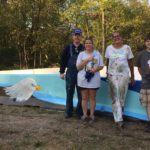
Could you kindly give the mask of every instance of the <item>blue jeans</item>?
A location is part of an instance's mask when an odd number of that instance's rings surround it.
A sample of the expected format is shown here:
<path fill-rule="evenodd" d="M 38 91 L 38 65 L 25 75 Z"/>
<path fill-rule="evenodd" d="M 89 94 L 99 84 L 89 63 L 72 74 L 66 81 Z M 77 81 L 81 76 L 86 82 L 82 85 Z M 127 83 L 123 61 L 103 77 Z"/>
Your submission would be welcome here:
<path fill-rule="evenodd" d="M 66 73 L 66 91 L 67 95 L 66 102 L 66 114 L 68 115 L 72 115 L 73 111 L 73 98 L 75 90 L 76 87 L 77 93 L 78 101 L 77 105 L 76 110 L 77 115 L 80 116 L 82 115 L 82 111 L 81 100 L 82 100 L 80 90 L 78 86 L 77 85 L 77 71 L 75 70 L 68 69 Z"/>

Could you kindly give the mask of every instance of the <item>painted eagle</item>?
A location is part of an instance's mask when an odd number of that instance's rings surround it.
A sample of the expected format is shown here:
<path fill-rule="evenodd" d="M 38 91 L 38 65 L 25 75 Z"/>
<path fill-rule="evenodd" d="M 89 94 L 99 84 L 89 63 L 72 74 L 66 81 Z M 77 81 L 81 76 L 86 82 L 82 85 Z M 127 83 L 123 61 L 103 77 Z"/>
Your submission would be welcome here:
<path fill-rule="evenodd" d="M 9 87 L 6 87 L 4 88 L 6 95 L 10 96 L 11 99 L 14 99 L 14 101 L 21 102 L 27 101 L 32 95 L 34 91 L 39 90 L 42 88 L 38 85 L 37 84 L 35 80 L 31 78 L 25 78 L 23 79 L 14 85 Z"/>

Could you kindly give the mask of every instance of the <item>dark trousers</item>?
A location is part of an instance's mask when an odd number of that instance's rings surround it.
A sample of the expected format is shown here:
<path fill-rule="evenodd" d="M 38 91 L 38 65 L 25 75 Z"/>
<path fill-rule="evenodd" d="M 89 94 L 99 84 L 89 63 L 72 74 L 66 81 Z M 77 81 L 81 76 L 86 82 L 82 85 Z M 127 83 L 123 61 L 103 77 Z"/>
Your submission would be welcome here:
<path fill-rule="evenodd" d="M 76 87 L 78 100 L 76 111 L 77 115 L 80 116 L 82 115 L 82 111 L 81 100 L 82 100 L 80 90 L 78 86 L 77 85 L 77 72 L 73 70 L 67 70 L 66 75 L 66 92 L 67 96 L 66 101 L 66 114 L 68 115 L 72 115 L 73 109 L 73 98 L 75 90 Z"/>

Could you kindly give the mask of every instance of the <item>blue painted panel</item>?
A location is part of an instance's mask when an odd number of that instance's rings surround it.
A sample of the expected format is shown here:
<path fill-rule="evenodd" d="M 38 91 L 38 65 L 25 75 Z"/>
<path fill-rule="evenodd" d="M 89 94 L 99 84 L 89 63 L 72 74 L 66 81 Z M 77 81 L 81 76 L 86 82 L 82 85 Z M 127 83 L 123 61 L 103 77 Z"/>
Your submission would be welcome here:
<path fill-rule="evenodd" d="M 7 74 L 5 75 L 0 75 L 0 86 L 4 86 L 3 87 L 12 85 L 24 78 L 30 77 L 35 79 L 37 82 L 42 88 L 43 89 L 39 92 L 35 92 L 33 95 L 37 98 L 44 101 L 53 103 L 58 104 L 65 105 L 65 99 L 66 95 L 65 90 L 65 81 L 60 79 L 58 74 L 48 74 L 50 75 L 44 74 L 34 74 L 26 75 L 10 74 L 12 75 Z M 143 120 L 147 120 L 147 117 L 145 109 L 143 106 L 141 106 L 139 99 L 140 81 L 136 81 L 134 87 L 129 87 L 126 99 L 124 115 L 133 117 L 138 118 Z M 101 88 L 98 90 L 96 100 L 96 110 L 107 112 L 112 112 L 111 101 L 111 97 L 110 99 L 108 84 L 106 78 L 102 78 L 101 83 Z M 74 106 L 76 106 L 77 102 L 77 98 L 75 93 L 74 98 Z"/>

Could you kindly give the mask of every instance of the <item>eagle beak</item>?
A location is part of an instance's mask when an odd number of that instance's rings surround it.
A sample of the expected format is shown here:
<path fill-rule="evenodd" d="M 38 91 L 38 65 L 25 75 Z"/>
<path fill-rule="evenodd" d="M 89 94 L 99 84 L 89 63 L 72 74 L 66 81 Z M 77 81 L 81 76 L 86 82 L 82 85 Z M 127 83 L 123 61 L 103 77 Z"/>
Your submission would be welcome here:
<path fill-rule="evenodd" d="M 36 87 L 35 85 L 35 89 L 38 91 L 41 90 L 41 86 L 37 85 Z"/>

